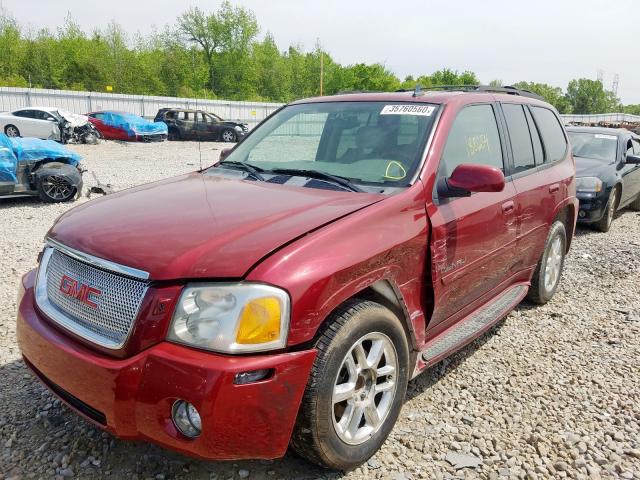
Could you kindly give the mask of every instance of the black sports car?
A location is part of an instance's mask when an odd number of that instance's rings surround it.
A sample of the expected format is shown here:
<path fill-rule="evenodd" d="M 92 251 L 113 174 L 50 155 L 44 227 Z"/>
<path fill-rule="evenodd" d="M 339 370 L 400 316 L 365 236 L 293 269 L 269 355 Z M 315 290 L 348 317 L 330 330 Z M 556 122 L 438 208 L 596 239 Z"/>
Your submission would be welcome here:
<path fill-rule="evenodd" d="M 616 211 L 627 206 L 640 211 L 640 136 L 627 130 L 595 127 L 567 127 L 568 132 L 576 164 L 577 194 L 580 204 L 578 221 L 591 224 L 601 231 L 608 231 Z"/>
<path fill-rule="evenodd" d="M 168 140 L 203 140 L 230 142 L 236 142 L 246 135 L 248 130 L 247 124 L 230 121 L 226 121 L 214 114 L 200 110 L 196 110 L 172 108 L 161 108 L 153 121 L 166 123 L 168 128 Z"/>

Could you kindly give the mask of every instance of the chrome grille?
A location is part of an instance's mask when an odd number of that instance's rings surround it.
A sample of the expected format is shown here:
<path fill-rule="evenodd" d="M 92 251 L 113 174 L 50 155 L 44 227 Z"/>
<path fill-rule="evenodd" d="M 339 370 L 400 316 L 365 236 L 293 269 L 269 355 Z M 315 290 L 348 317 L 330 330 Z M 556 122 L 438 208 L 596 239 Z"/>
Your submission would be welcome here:
<path fill-rule="evenodd" d="M 44 278 L 40 274 L 38 281 L 38 303 L 53 320 L 74 332 L 94 342 L 110 348 L 119 348 L 124 344 L 131 330 L 148 287 L 147 282 L 132 278 L 105 270 L 71 257 L 56 248 L 47 248 L 40 268 L 45 270 Z M 99 295 L 90 297 L 91 302 L 96 304 L 95 308 L 82 301 L 75 296 L 63 293 L 61 289 L 62 280 L 64 275 L 77 282 L 77 286 L 86 285 L 101 291 Z"/>

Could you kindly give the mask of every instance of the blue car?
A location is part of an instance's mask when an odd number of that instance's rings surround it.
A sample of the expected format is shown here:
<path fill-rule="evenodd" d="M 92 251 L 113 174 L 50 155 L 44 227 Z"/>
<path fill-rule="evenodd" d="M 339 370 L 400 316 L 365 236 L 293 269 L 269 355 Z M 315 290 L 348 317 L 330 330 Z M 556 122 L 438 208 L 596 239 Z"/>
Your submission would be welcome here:
<path fill-rule="evenodd" d="M 56 203 L 69 201 L 82 191 L 82 171 L 79 165 L 81 157 L 62 145 L 52 140 L 44 140 L 33 138 L 10 138 L 4 134 L 0 133 L 0 196 L 6 196 L 27 195 L 38 196 L 46 203 Z"/>

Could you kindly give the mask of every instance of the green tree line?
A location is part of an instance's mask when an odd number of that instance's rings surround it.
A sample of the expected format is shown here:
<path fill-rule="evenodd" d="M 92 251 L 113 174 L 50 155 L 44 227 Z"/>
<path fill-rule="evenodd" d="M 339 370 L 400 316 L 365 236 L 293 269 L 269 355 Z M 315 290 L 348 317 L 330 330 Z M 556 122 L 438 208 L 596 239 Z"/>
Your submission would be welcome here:
<path fill-rule="evenodd" d="M 221 98 L 234 100 L 287 102 L 299 98 L 320 95 L 321 76 L 324 95 L 346 91 L 392 91 L 400 89 L 413 89 L 417 85 L 427 88 L 440 85 L 475 85 L 481 82 L 471 71 L 460 72 L 445 68 L 431 73 L 400 79 L 381 63 L 340 65 L 318 44 L 308 52 L 301 45 L 292 45 L 282 51 L 269 32 L 259 39 L 260 28 L 254 13 L 248 9 L 236 6 L 227 1 L 221 4 L 217 11 L 205 12 L 198 8 L 191 8 L 176 19 L 175 24 L 145 35 L 130 36 L 115 22 L 87 34 L 69 15 L 63 26 L 54 31 L 45 28 L 35 31 L 27 31 L 5 12 L 0 11 L 0 86 L 103 91 L 110 85 L 113 92 L 121 93 L 199 98 Z M 516 86 L 530 90 L 541 95 L 562 113 L 602 113 L 622 110 L 640 115 L 640 105 L 623 106 L 612 92 L 605 90 L 601 82 L 585 79 L 577 79 L 570 82 L 566 90 L 540 83 L 519 82 Z M 492 80 L 490 85 L 501 86 L 500 80 Z"/>

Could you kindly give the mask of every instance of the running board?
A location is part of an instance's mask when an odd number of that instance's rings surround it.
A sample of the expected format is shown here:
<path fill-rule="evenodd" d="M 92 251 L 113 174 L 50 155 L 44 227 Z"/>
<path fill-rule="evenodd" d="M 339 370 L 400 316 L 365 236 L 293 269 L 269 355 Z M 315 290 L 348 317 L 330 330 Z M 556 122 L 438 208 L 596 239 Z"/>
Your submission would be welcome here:
<path fill-rule="evenodd" d="M 501 295 L 457 323 L 427 343 L 420 356 L 422 361 L 417 363 L 415 375 L 427 367 L 444 358 L 449 354 L 467 344 L 483 332 L 487 330 L 510 312 L 525 296 L 528 290 L 527 285 L 516 285 L 504 291 Z"/>

